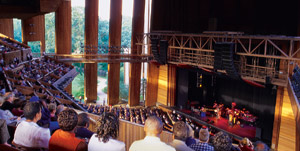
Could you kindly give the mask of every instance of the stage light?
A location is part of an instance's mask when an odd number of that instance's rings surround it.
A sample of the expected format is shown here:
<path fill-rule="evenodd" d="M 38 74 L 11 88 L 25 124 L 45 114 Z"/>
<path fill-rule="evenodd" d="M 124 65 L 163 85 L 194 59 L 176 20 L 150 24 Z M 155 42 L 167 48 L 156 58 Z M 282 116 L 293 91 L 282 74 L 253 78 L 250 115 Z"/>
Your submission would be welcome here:
<path fill-rule="evenodd" d="M 202 85 L 202 84 L 200 84 L 199 86 L 201 89 Z"/>

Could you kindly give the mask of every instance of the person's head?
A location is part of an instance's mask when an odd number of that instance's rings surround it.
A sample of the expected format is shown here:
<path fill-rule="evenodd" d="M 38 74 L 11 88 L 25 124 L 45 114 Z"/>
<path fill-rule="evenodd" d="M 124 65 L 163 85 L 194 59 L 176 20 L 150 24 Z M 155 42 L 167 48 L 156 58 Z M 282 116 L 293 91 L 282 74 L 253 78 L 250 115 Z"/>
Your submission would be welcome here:
<path fill-rule="evenodd" d="M 60 114 L 64 109 L 64 105 L 60 104 L 62 105 L 58 105 L 56 109 L 56 115 Z"/>
<path fill-rule="evenodd" d="M 41 107 L 39 102 L 28 102 L 25 106 L 23 111 L 24 113 L 24 117 L 28 120 L 36 122 L 36 121 L 40 120 L 42 115 L 41 111 Z"/>
<path fill-rule="evenodd" d="M 5 97 L 5 99 L 4 100 L 9 102 L 12 103 L 14 99 L 14 94 L 12 92 L 8 92 L 4 95 Z"/>
<path fill-rule="evenodd" d="M 0 105 L 1 107 L 4 102 L 4 98 L 0 96 Z"/>
<path fill-rule="evenodd" d="M 202 142 L 208 142 L 209 138 L 209 132 L 207 128 L 205 129 L 201 128 L 199 132 L 199 140 Z"/>
<path fill-rule="evenodd" d="M 154 116 L 150 116 L 150 118 L 149 116 L 145 122 L 144 128 L 144 132 L 145 131 L 147 136 L 158 136 L 158 138 L 163 129 L 163 124 L 161 120 L 162 119 L 157 118 L 159 117 Z"/>
<path fill-rule="evenodd" d="M 173 127 L 173 133 L 174 139 L 181 140 L 181 141 L 185 141 L 188 136 L 188 128 L 185 122 L 181 121 L 179 121 L 175 123 Z"/>
<path fill-rule="evenodd" d="M 48 106 L 48 108 L 51 113 L 55 113 L 56 111 L 56 104 L 54 103 L 50 103 Z"/>
<path fill-rule="evenodd" d="M 57 119 L 60 129 L 64 131 L 73 131 L 77 124 L 78 120 L 78 116 L 76 112 L 72 109 L 67 109 L 63 110 L 58 116 L 58 119 Z"/>
<path fill-rule="evenodd" d="M 21 110 L 24 106 L 24 102 L 25 103 L 27 102 L 19 99 L 15 99 L 13 102 L 13 103 L 16 109 L 17 108 L 21 108 Z"/>
<path fill-rule="evenodd" d="M 78 116 L 78 121 L 77 126 L 85 127 L 88 128 L 89 124 L 89 118 L 87 113 L 80 113 Z"/>
<path fill-rule="evenodd" d="M 225 133 L 221 131 L 217 133 L 216 133 L 214 137 L 212 139 L 212 143 L 214 147 L 215 151 L 230 151 L 232 146 L 232 141 L 228 134 Z"/>
<path fill-rule="evenodd" d="M 245 138 L 242 139 L 241 144 L 244 146 L 250 146 L 250 140 L 249 139 L 245 137 Z"/>
<path fill-rule="evenodd" d="M 119 122 L 118 118 L 112 113 L 106 112 L 102 114 L 101 114 L 99 118 L 96 123 L 96 137 L 98 137 L 99 141 L 103 141 L 105 143 L 110 140 L 108 139 L 111 138 L 116 139 L 118 136 L 119 126 Z"/>
<path fill-rule="evenodd" d="M 258 141 L 255 143 L 255 147 L 254 150 L 257 151 L 269 151 L 269 147 L 264 143 L 260 141 Z"/>

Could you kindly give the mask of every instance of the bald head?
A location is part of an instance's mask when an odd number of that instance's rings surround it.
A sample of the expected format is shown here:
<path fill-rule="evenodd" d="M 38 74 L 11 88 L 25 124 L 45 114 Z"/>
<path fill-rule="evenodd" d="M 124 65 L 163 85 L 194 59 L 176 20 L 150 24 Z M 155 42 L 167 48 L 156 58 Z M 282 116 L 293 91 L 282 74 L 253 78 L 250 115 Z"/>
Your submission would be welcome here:
<path fill-rule="evenodd" d="M 145 130 L 147 136 L 151 135 L 155 135 L 156 136 L 160 134 L 162 132 L 163 128 L 163 124 L 162 122 L 158 117 L 154 116 L 150 116 L 150 118 L 149 116 L 145 122 L 144 130 Z"/>

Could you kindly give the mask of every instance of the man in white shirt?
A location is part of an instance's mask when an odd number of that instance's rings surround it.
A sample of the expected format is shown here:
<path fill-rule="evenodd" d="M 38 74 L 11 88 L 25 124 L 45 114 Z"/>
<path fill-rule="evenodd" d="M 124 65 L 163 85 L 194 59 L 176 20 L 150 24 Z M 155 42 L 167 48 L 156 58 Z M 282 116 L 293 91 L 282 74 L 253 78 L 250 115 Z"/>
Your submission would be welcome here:
<path fill-rule="evenodd" d="M 182 121 L 179 121 L 175 123 L 173 127 L 173 138 L 174 140 L 168 145 L 170 145 L 176 149 L 176 151 L 194 151 L 194 150 L 190 148 L 185 144 L 187 143 L 185 143 L 189 133 L 189 129 L 186 124 L 186 123 Z"/>
<path fill-rule="evenodd" d="M 136 141 L 130 146 L 129 151 L 175 151 L 175 149 L 160 140 L 160 135 L 163 129 L 163 124 L 161 120 L 155 116 L 151 116 L 150 118 L 149 116 L 145 122 L 144 130 L 146 134 L 146 137 L 142 140 Z"/>
<path fill-rule="evenodd" d="M 45 128 L 43 128 L 37 125 L 36 122 L 41 119 L 42 114 L 41 111 L 41 107 L 39 102 L 30 102 L 25 105 L 24 110 L 24 115 L 26 119 L 26 120 L 20 123 L 17 127 L 15 133 L 13 142 L 18 145 L 26 147 L 44 148 L 48 148 L 49 144 L 50 136 L 50 130 Z"/>

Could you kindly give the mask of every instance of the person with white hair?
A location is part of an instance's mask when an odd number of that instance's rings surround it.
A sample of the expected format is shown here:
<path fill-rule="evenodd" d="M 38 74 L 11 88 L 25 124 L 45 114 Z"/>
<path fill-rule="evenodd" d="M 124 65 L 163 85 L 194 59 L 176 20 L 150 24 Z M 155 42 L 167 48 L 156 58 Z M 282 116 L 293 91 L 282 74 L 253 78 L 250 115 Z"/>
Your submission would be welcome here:
<path fill-rule="evenodd" d="M 145 122 L 144 129 L 146 136 L 143 140 L 136 141 L 130 146 L 129 151 L 175 151 L 175 149 L 160 140 L 160 135 L 163 129 L 163 124 L 161 120 L 158 117 L 154 116 L 149 116 Z"/>
<path fill-rule="evenodd" d="M 193 151 L 193 149 L 189 148 L 186 144 L 185 142 L 189 135 L 189 129 L 186 123 L 182 121 L 178 121 L 177 123 L 176 121 L 173 127 L 173 141 L 168 145 L 170 145 L 176 149 L 176 151 Z"/>
<path fill-rule="evenodd" d="M 190 146 L 188 146 L 196 151 L 214 151 L 214 147 L 208 144 L 209 138 L 209 132 L 207 128 L 206 129 L 202 128 L 201 128 L 199 132 L 199 140 L 201 141 L 195 144 L 193 144 Z"/>

